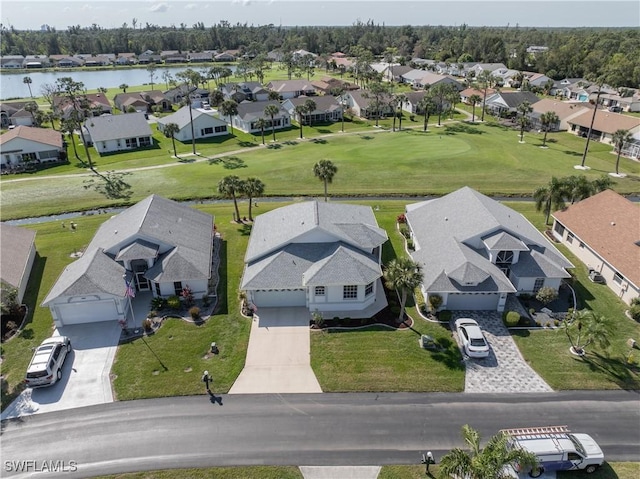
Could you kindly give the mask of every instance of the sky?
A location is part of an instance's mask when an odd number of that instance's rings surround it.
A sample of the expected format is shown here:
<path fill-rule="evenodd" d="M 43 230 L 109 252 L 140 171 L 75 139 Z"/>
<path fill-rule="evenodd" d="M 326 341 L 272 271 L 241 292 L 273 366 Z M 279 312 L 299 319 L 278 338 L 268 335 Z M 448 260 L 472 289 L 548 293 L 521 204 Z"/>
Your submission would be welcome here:
<path fill-rule="evenodd" d="M 210 0 L 206 1 L 188 0 L 146 0 L 142 1 L 116 0 L 107 1 L 67 0 L 0 0 L 0 19 L 2 24 L 22 30 L 38 30 L 44 24 L 64 31 L 70 25 L 90 26 L 94 23 L 103 28 L 115 28 L 127 23 L 130 28 L 135 18 L 139 27 L 147 23 L 162 26 L 179 26 L 183 23 L 190 27 L 198 21 L 210 26 L 224 20 L 234 24 L 238 22 L 256 25 L 270 24 L 287 26 L 324 25 L 339 26 L 372 20 L 375 24 L 396 25 L 438 25 L 501 26 L 544 27 L 640 27 L 640 0 L 568 0 L 556 1 L 534 0 L 397 0 Z"/>

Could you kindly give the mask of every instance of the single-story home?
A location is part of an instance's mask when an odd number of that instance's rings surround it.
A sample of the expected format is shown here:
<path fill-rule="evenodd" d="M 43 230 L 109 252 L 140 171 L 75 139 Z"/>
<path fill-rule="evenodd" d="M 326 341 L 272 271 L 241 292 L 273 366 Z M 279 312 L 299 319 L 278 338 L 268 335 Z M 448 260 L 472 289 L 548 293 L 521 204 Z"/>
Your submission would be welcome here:
<path fill-rule="evenodd" d="M 359 90 L 346 92 L 342 96 L 347 108 L 351 110 L 358 117 L 369 119 L 374 118 L 377 116 L 384 117 L 393 115 L 394 111 L 390 104 L 392 98 L 390 94 L 382 94 L 381 97 L 380 104 L 376 108 L 375 99 L 365 97 L 366 92 Z"/>
<path fill-rule="evenodd" d="M 319 80 L 313 81 L 312 80 L 312 84 L 318 93 L 318 94 L 322 95 L 326 94 L 329 95 L 336 91 L 340 90 L 345 91 L 354 90 L 358 90 L 359 86 L 349 82 L 330 77 L 324 77 Z"/>
<path fill-rule="evenodd" d="M 127 112 L 132 106 L 137 112 L 146 113 L 151 113 L 154 106 L 160 106 L 164 112 L 172 109 L 171 101 L 167 98 L 163 92 L 159 90 L 150 90 L 141 92 L 123 93 L 117 94 L 114 98 L 114 106 L 123 112 Z"/>
<path fill-rule="evenodd" d="M 11 125 L 20 126 L 18 125 L 33 126 L 33 115 L 29 112 L 25 110 L 26 105 L 30 103 L 35 103 L 32 101 L 20 101 L 18 102 L 4 102 L 0 104 L 0 127 L 7 128 Z"/>
<path fill-rule="evenodd" d="M 543 98 L 532 105 L 533 110 L 528 115 L 532 128 L 540 131 L 544 128 L 539 118 L 545 113 L 551 111 L 556 113 L 559 119 L 557 123 L 549 126 L 549 131 L 566 131 L 570 128 L 569 121 L 587 111 L 592 112 L 592 109 L 584 103 L 578 102 L 560 101 L 555 99 L 547 98 Z"/>
<path fill-rule="evenodd" d="M 290 126 L 291 122 L 290 113 L 277 101 L 259 101 L 255 102 L 244 102 L 238 105 L 238 114 L 232 118 L 233 126 L 247 133 L 256 133 L 262 130 L 255 124 L 260 118 L 264 119 L 266 123 L 265 131 L 272 131 L 272 121 L 270 116 L 264 113 L 264 109 L 269 105 L 276 105 L 279 110 L 278 114 L 274 116 L 273 123 L 273 129 L 279 130 Z M 228 123 L 230 118 L 220 116 Z"/>
<path fill-rule="evenodd" d="M 387 232 L 378 226 L 373 210 L 367 206 L 311 201 L 285 206 L 256 217 L 245 256 L 245 266 L 240 289 L 246 291 L 248 301 L 258 307 L 307 307 L 310 312 L 318 311 L 325 317 L 341 316 L 354 318 L 370 317 L 384 308 L 387 304 L 382 283 L 381 256 L 382 245 L 388 240 Z"/>
<path fill-rule="evenodd" d="M 302 96 L 285 100 L 282 105 L 288 112 L 290 116 L 298 122 L 302 121 L 304 125 L 319 123 L 340 121 L 342 118 L 342 107 L 339 103 L 336 97 L 329 95 L 324 95 L 310 98 Z M 302 119 L 295 110 L 296 106 L 303 106 L 307 100 L 312 100 L 316 105 L 315 111 L 303 114 Z"/>
<path fill-rule="evenodd" d="M 82 99 L 87 101 L 90 111 L 87 116 L 99 116 L 105 114 L 113 114 L 111 103 L 103 93 L 90 93 L 88 94 L 83 94 Z M 53 107 L 64 119 L 68 118 L 74 109 L 74 105 L 66 96 L 58 95 L 54 95 L 53 100 Z M 81 111 L 80 96 L 77 101 L 79 110 Z"/>
<path fill-rule="evenodd" d="M 173 123 L 178 126 L 179 130 L 173 137 L 180 142 L 192 141 L 191 117 L 193 117 L 193 128 L 195 139 L 206 138 L 216 136 L 228 135 L 227 123 L 223 120 L 215 116 L 211 110 L 191 109 L 191 115 L 189 113 L 189 106 L 184 106 L 174 113 L 165 117 L 158 119 L 157 124 L 158 131 L 165 133 L 166 124 Z"/>
<path fill-rule="evenodd" d="M 593 127 L 591 130 L 591 136 L 594 140 L 607 143 L 611 143 L 613 134 L 618 130 L 625 130 L 629 132 L 635 140 L 640 140 L 640 118 L 628 115 L 610 112 L 607 110 L 596 110 L 594 119 L 594 112 L 592 108 L 588 108 L 580 114 L 568 120 L 569 130 L 579 136 L 587 137 L 588 133 L 593 119 Z"/>
<path fill-rule="evenodd" d="M 415 89 L 423 89 L 428 86 L 432 87 L 439 84 L 449 84 L 454 86 L 458 92 L 464 89 L 462 84 L 454 78 L 448 75 L 443 75 L 431 72 L 420 70 L 410 70 L 410 71 L 402 75 L 403 82 L 411 85 Z"/>
<path fill-rule="evenodd" d="M 262 86 L 259 82 L 241 82 L 239 83 L 228 83 L 221 86 L 220 89 L 225 99 L 231 99 L 239 103 L 243 101 L 267 101 L 269 96 L 269 91 Z"/>
<path fill-rule="evenodd" d="M 468 187 L 464 187 L 443 197 L 408 205 L 405 215 L 415 250 L 411 254 L 412 259 L 422 266 L 423 278 L 421 290 L 428 304 L 430 295 L 438 295 L 443 299 L 441 309 L 454 310 L 486 310 L 503 311 L 509 294 L 536 294 L 543 286 L 558 290 L 563 279 L 571 277 L 566 269 L 574 267 L 523 215 Z"/>
<path fill-rule="evenodd" d="M 188 286 L 196 299 L 209 293 L 209 282 L 211 275 L 214 229 L 212 216 L 181 204 L 156 195 L 152 195 L 104 222 L 100 227 L 81 257 L 70 264 L 63 270 L 41 305 L 50 309 L 56 327 L 72 324 L 126 320 L 131 308 L 129 300 L 136 301 L 129 295 L 141 291 L 151 291 L 154 297 L 166 297 L 180 294 L 183 288 Z M 133 290 L 127 295 L 127 284 Z"/>
<path fill-rule="evenodd" d="M 188 93 L 191 100 L 191 106 L 195 108 L 200 108 L 203 102 L 209 102 L 209 90 L 202 88 L 197 88 L 192 91 L 190 86 L 186 84 L 182 84 L 165 92 L 165 97 L 174 104 L 179 104 L 186 98 Z"/>
<path fill-rule="evenodd" d="M 589 268 L 598 272 L 605 278 L 607 286 L 619 297 L 629 305 L 634 298 L 640 297 L 640 256 L 639 252 L 640 236 L 640 211 L 639 206 L 611 190 L 605 190 L 553 214 L 554 221 L 552 230 L 555 237 L 560 241 Z"/>
<path fill-rule="evenodd" d="M 150 127 L 143 113 L 128 113 L 130 114 L 112 115 L 105 115 L 87 119 L 84 124 L 85 132 L 85 141 L 90 142 L 99 154 L 109 153 L 117 151 L 128 150 L 151 146 L 153 145 L 152 132 Z"/>
<path fill-rule="evenodd" d="M 316 91 L 311 81 L 303 80 L 273 80 L 266 85 L 267 89 L 277 92 L 283 100 L 289 98 L 293 98 L 304 95 L 305 96 L 312 96 L 316 95 Z"/>
<path fill-rule="evenodd" d="M 495 115 L 506 116 L 515 115 L 519 106 L 526 101 L 532 105 L 539 101 L 541 99 L 536 95 L 529 91 L 515 91 L 513 92 L 497 92 L 486 99 L 486 109 Z"/>
<path fill-rule="evenodd" d="M 36 232 L 33 230 L 11 225 L 4 223 L 0 223 L 0 281 L 4 289 L 5 285 L 18 291 L 16 300 L 18 304 L 22 303 L 36 254 L 35 240 Z"/>
<path fill-rule="evenodd" d="M 485 93 L 484 89 L 476 88 L 468 88 L 460 92 L 460 96 L 461 102 L 467 104 L 471 104 L 470 99 L 474 94 L 480 97 L 481 101 L 475 105 L 477 106 L 481 106 Z M 488 98 L 496 92 L 496 90 L 491 88 L 487 88 L 486 92 L 487 98 Z"/>
<path fill-rule="evenodd" d="M 0 136 L 0 163 L 3 168 L 16 166 L 22 163 L 33 162 L 41 162 L 58 161 L 66 158 L 63 140 L 61 133 L 52 129 L 38 128 L 26 126 L 19 126 L 1 135 Z"/>

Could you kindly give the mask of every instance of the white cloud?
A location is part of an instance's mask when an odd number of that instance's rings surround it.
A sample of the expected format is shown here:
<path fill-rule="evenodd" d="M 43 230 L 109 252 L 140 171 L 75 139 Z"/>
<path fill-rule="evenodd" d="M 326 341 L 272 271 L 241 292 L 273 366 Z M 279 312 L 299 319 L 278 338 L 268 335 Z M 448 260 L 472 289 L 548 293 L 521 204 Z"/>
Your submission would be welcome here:
<path fill-rule="evenodd" d="M 195 3 L 191 3 L 186 5 L 183 7 L 185 10 L 194 10 L 198 8 L 198 5 L 194 4 Z"/>
<path fill-rule="evenodd" d="M 235 4 L 240 4 L 243 6 L 248 6 L 251 4 L 251 0 L 232 0 L 232 3 Z"/>
<path fill-rule="evenodd" d="M 150 11 L 158 13 L 159 12 L 166 12 L 169 8 L 168 4 L 166 3 L 159 3 L 150 7 Z"/>

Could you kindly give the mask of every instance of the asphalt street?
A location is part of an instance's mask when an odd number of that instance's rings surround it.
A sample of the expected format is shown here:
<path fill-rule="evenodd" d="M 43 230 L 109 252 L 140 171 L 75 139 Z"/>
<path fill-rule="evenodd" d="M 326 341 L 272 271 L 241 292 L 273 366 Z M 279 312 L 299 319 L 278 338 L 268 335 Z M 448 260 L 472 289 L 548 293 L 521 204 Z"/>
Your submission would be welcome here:
<path fill-rule="evenodd" d="M 554 425 L 568 425 L 573 431 L 591 434 L 602 447 L 608 461 L 640 461 L 640 393 L 636 391 L 580 391 L 576 392 L 514 394 L 426 394 L 408 393 L 324 394 L 197 396 L 121 402 L 42 414 L 2 422 L 2 477 L 32 477 L 34 472 L 47 467 L 46 477 L 87 477 L 93 475 L 165 468 L 237 465 L 373 465 L 418 463 L 422 452 L 430 449 L 437 459 L 454 447 L 463 446 L 459 428 L 467 422 L 487 439 L 501 428 Z M 67 470 L 51 471 L 52 466 Z M 16 472 L 20 467 L 29 471 Z"/>

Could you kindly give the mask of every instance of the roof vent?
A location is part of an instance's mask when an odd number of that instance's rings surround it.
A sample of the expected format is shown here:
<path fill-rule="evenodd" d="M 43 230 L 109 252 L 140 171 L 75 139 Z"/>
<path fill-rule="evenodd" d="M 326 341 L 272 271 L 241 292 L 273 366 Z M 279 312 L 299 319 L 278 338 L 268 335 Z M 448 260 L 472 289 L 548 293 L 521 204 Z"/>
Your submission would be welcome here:
<path fill-rule="evenodd" d="M 616 224 L 616 223 L 612 221 L 610 224 L 612 225 L 610 226 L 615 226 Z"/>
<path fill-rule="evenodd" d="M 117 234 L 118 232 L 118 230 L 114 230 L 114 234 Z"/>
<path fill-rule="evenodd" d="M 445 217 L 444 220 L 447 221 L 448 221 L 448 217 Z"/>

